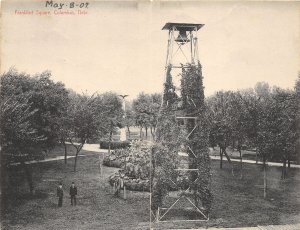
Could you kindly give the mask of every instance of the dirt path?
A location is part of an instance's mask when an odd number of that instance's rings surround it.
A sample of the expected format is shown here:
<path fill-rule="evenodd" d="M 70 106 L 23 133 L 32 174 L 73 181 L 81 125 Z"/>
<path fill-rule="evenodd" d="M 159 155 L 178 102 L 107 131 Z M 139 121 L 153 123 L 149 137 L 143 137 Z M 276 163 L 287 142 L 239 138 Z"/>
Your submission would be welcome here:
<path fill-rule="evenodd" d="M 82 149 L 82 150 L 87 151 L 89 151 L 84 153 L 86 154 L 80 154 L 78 155 L 79 157 L 86 156 L 90 153 L 89 152 L 97 153 L 102 154 L 108 153 L 108 150 L 99 148 L 99 144 L 85 144 Z M 60 160 L 64 160 L 66 158 L 63 156 L 58 156 L 54 157 L 48 158 L 41 160 L 37 160 L 27 161 L 24 163 L 29 164 L 33 164 L 37 163 L 48 162 Z M 75 158 L 75 156 L 67 156 L 67 159 Z M 21 163 L 13 163 L 10 165 L 18 165 Z"/>
<path fill-rule="evenodd" d="M 282 163 L 272 162 L 267 162 L 266 164 L 269 166 L 282 167 Z M 243 159 L 242 162 L 245 163 L 256 164 L 256 163 L 257 162 L 253 160 L 249 160 Z M 218 156 L 210 156 L 211 159 L 216 160 L 220 160 L 220 157 Z M 300 165 L 291 164 L 290 167 L 293 168 L 300 168 Z M 240 159 L 232 159 L 231 157 L 231 161 L 238 162 L 240 162 Z M 260 161 L 258 161 L 257 164 L 258 164 L 262 165 L 264 163 Z"/>
<path fill-rule="evenodd" d="M 109 150 L 105 149 L 101 149 L 99 148 L 99 144 L 85 144 L 82 149 L 82 150 L 87 151 L 89 151 L 84 154 L 80 154 L 77 156 L 83 157 L 81 156 L 86 156 L 91 152 L 95 153 L 99 153 L 101 157 L 103 160 L 103 156 L 102 158 L 101 154 L 107 154 Z M 61 160 L 65 159 L 64 158 L 64 156 L 58 156 L 54 158 L 43 159 L 45 160 L 38 160 L 28 161 L 25 163 L 29 164 L 45 162 Z M 243 159 L 243 163 L 255 164 L 263 164 L 263 162 L 259 161 L 256 163 L 256 161 L 252 160 Z M 269 166 L 282 167 L 282 163 L 272 162 L 267 162 L 268 167 Z M 220 160 L 220 157 L 218 156 L 210 156 L 211 159 L 216 160 Z M 300 168 L 300 165 L 291 164 L 290 167 L 293 168 Z M 240 159 L 236 159 L 232 158 L 231 161 L 238 162 L 240 162 Z M 67 156 L 67 159 L 73 158 L 76 156 Z M 19 163 L 14 163 L 11 165 L 17 165 L 21 163 Z"/>

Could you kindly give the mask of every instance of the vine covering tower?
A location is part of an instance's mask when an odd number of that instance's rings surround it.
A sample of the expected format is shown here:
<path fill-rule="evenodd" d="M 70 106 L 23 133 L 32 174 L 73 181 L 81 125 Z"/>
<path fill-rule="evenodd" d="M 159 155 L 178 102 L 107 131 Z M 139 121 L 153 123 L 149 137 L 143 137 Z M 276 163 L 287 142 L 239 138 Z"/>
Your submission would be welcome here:
<path fill-rule="evenodd" d="M 165 70 L 166 73 L 164 86 L 163 99 L 158 120 L 158 124 L 156 136 L 156 146 L 153 150 L 152 164 L 151 193 L 151 211 L 156 221 L 165 221 L 172 212 L 172 210 L 180 200 L 185 200 L 199 213 L 202 219 L 208 220 L 212 201 L 212 194 L 210 188 L 211 177 L 210 170 L 210 164 L 208 144 L 208 131 L 205 104 L 204 101 L 204 92 L 202 70 L 198 55 L 197 31 L 204 25 L 202 24 L 168 23 L 163 28 L 163 30 L 168 30 L 169 34 L 167 54 Z M 176 191 L 177 196 L 171 203 L 166 201 L 170 195 L 170 191 Z M 176 86 L 176 79 L 171 74 L 175 74 L 179 79 Z M 181 58 L 176 57 L 181 53 Z"/>

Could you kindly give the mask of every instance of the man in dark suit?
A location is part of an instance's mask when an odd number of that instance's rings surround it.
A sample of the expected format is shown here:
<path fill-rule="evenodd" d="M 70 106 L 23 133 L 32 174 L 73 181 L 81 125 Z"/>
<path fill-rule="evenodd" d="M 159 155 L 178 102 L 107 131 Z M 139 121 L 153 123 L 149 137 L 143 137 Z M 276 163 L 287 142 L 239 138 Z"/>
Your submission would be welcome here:
<path fill-rule="evenodd" d="M 74 182 L 72 182 L 72 184 L 70 188 L 71 205 L 75 205 L 76 207 L 76 199 L 77 191 L 77 187 L 76 187 Z"/>
<path fill-rule="evenodd" d="M 57 197 L 59 198 L 58 203 L 58 207 L 62 207 L 63 197 L 63 191 L 62 184 L 61 182 L 57 188 Z"/>

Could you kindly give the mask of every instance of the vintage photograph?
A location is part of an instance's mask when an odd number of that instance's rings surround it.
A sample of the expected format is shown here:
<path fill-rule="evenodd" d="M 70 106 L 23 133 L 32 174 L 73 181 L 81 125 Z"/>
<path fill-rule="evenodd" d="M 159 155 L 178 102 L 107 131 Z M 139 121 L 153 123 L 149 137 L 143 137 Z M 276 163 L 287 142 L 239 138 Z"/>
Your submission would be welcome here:
<path fill-rule="evenodd" d="M 1 0 L 0 87 L 0 141 L 1 217 L 0 229 L 15 230 L 84 230 L 88 229 L 119 230 L 173 229 L 250 230 L 300 230 L 300 1 L 237 1 L 129 0 L 123 1 L 97 0 Z"/>

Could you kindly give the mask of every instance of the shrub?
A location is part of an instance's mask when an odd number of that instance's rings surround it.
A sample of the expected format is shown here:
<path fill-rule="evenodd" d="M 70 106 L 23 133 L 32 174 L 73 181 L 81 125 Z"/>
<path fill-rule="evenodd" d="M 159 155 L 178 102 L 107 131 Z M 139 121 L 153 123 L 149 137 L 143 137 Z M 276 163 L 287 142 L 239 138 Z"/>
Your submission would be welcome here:
<path fill-rule="evenodd" d="M 140 179 L 130 178 L 126 176 L 122 179 L 124 180 L 124 184 L 127 190 L 136 191 L 145 191 L 149 192 L 150 190 L 150 183 L 149 179 Z M 116 174 L 110 176 L 109 178 L 109 182 L 111 186 L 118 180 L 120 176 L 119 176 L 117 172 Z"/>
<path fill-rule="evenodd" d="M 105 157 L 103 161 L 103 164 L 110 167 L 114 167 L 123 168 L 126 176 L 139 179 L 149 179 L 150 173 L 150 158 L 152 147 L 152 145 L 146 141 L 133 141 L 130 148 L 122 149 L 118 149 L 111 151 L 110 155 Z"/>
<path fill-rule="evenodd" d="M 106 156 L 103 160 L 103 165 L 110 167 L 112 167 L 121 168 L 123 163 L 122 162 L 122 161 L 118 159 L 112 160 L 108 157 L 110 156 Z"/>
<path fill-rule="evenodd" d="M 128 154 L 128 149 L 117 149 L 112 151 L 111 151 L 110 155 L 104 157 L 103 161 L 103 165 L 110 167 L 113 167 L 120 168 L 126 165 L 125 159 Z"/>
<path fill-rule="evenodd" d="M 130 142 L 128 141 L 114 141 L 110 142 L 110 149 L 121 149 L 128 148 L 130 146 Z M 109 141 L 100 141 L 100 148 L 103 149 L 109 149 Z"/>

